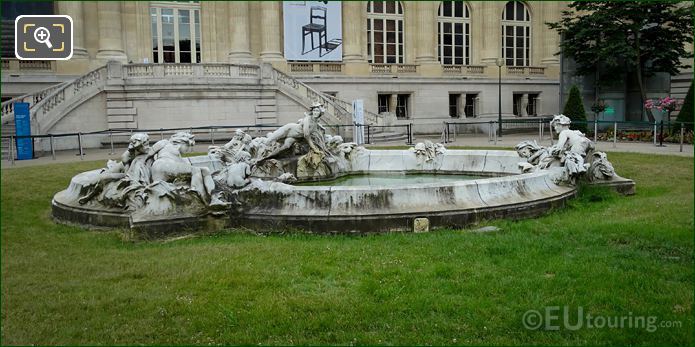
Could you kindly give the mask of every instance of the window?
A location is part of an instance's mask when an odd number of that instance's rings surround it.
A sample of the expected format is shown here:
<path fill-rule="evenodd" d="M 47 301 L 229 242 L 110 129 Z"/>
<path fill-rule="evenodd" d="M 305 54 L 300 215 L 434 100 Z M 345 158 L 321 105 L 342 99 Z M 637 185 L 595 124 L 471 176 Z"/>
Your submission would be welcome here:
<path fill-rule="evenodd" d="M 538 116 L 540 113 L 540 93 L 523 93 L 519 92 L 513 94 L 513 114 L 520 117 L 525 116 Z"/>
<path fill-rule="evenodd" d="M 540 103 L 540 94 L 536 93 L 532 93 L 527 97 L 529 98 L 528 113 L 529 115 L 534 116 L 538 116 L 541 114 Z"/>
<path fill-rule="evenodd" d="M 449 94 L 449 116 L 453 118 L 457 118 L 460 116 L 459 107 L 459 103 L 461 96 L 461 94 Z"/>
<path fill-rule="evenodd" d="M 529 12 L 526 6 L 522 2 L 514 1 L 506 3 L 502 19 L 502 56 L 505 60 L 505 65 L 510 66 L 530 66 L 530 56 L 531 22 Z"/>
<path fill-rule="evenodd" d="M 470 11 L 468 6 L 462 1 L 443 1 L 440 5 L 438 15 L 438 57 L 441 64 L 450 65 L 470 65 Z"/>
<path fill-rule="evenodd" d="M 385 113 L 390 112 L 390 109 L 389 104 L 391 95 L 389 94 L 379 94 L 378 97 L 378 113 Z"/>
<path fill-rule="evenodd" d="M 478 95 L 479 94 L 476 93 L 472 94 L 466 94 L 466 100 L 464 108 L 465 110 L 465 114 L 467 118 L 476 117 L 479 115 L 479 100 Z"/>
<path fill-rule="evenodd" d="M 396 113 L 396 117 L 399 119 L 404 119 L 409 118 L 410 114 L 409 113 L 409 105 L 410 95 L 408 94 L 398 94 L 397 96 Z"/>
<path fill-rule="evenodd" d="M 410 94 L 378 94 L 378 113 L 391 113 L 395 112 L 397 118 L 401 119 L 410 118 L 410 111 Z"/>
<path fill-rule="evenodd" d="M 477 92 L 475 93 L 469 93 L 463 94 L 453 93 L 449 94 L 449 113 L 450 117 L 454 118 L 458 118 L 462 116 L 465 118 L 470 118 L 477 117 L 478 106 L 478 96 Z"/>
<path fill-rule="evenodd" d="M 402 64 L 404 61 L 403 18 L 403 11 L 400 2 L 396 1 L 370 1 L 367 5 L 367 48 L 369 55 L 369 62 L 380 64 Z"/>
<path fill-rule="evenodd" d="M 152 61 L 155 63 L 198 63 L 201 61 L 200 52 L 200 10 L 198 4 L 180 3 L 171 7 L 150 7 L 152 35 Z"/>

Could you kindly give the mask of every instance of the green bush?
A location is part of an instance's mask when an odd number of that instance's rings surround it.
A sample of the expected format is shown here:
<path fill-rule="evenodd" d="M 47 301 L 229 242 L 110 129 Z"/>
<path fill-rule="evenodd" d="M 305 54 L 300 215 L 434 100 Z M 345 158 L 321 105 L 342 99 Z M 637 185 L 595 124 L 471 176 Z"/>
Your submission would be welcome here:
<path fill-rule="evenodd" d="M 691 81 L 691 85 L 688 91 L 685 99 L 677 118 L 677 122 L 689 122 L 690 124 L 685 124 L 685 129 L 692 131 L 693 129 L 693 124 L 692 124 L 694 120 L 693 115 L 693 84 Z M 675 124 L 675 129 L 678 130 L 680 129 L 680 123 Z"/>
<path fill-rule="evenodd" d="M 572 123 L 570 128 L 576 130 L 582 131 L 583 133 L 587 132 L 586 122 L 587 120 L 585 110 L 583 104 L 581 95 L 579 89 L 575 84 L 570 90 L 569 96 L 565 105 L 563 112 L 563 114 L 571 119 Z"/>

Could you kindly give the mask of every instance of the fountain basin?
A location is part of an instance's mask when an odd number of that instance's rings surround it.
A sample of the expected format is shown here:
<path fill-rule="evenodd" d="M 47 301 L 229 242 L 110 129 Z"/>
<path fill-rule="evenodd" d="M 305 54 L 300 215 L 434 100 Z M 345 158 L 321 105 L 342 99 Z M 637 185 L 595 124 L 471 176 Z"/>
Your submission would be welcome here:
<path fill-rule="evenodd" d="M 266 190 L 251 190 L 240 192 L 240 199 L 253 202 L 240 214 L 232 219 L 233 226 L 261 229 L 277 229 L 292 227 L 327 233 L 359 233 L 399 231 L 412 231 L 415 218 L 428 218 L 430 227 L 461 227 L 487 219 L 498 218 L 520 218 L 537 216 L 553 208 L 563 206 L 566 200 L 575 195 L 576 191 L 574 187 L 556 185 L 553 180 L 553 170 L 524 174 L 520 173 L 518 167 L 519 157 L 515 151 L 477 151 L 449 150 L 429 162 L 418 161 L 412 151 L 380 151 L 369 151 L 360 158 L 353 160 L 352 174 L 399 173 L 462 174 L 491 177 L 486 178 L 448 182 L 403 184 L 395 186 L 378 185 L 374 186 L 291 186 L 279 183 Z"/>
<path fill-rule="evenodd" d="M 426 183 L 406 183 L 394 186 L 377 185 L 361 186 L 305 186 L 255 180 L 248 186 L 236 193 L 240 204 L 231 207 L 225 213 L 198 215 L 139 216 L 126 211 L 98 211 L 68 203 L 62 198 L 65 191 L 56 194 L 53 203 L 53 214 L 56 219 L 91 226 L 121 227 L 132 228 L 154 236 L 178 233 L 182 230 L 219 229 L 226 227 L 241 227 L 262 230 L 284 230 L 288 228 L 299 228 L 319 233 L 373 233 L 397 231 L 413 231 L 416 219 L 426 218 L 430 228 L 449 227 L 462 227 L 488 219 L 501 218 L 524 218 L 537 216 L 564 205 L 576 192 L 576 187 L 556 184 L 555 176 L 561 171 L 552 169 L 522 174 L 517 164 L 522 160 L 515 151 L 483 150 L 449 150 L 428 160 L 419 157 L 411 150 L 365 150 L 350 157 L 349 168 L 334 169 L 338 174 L 326 179 L 355 174 L 414 173 L 486 176 L 480 179 Z M 220 163 L 208 155 L 188 158 L 192 165 L 208 167 L 212 170 L 221 167 Z M 634 182 L 617 176 L 610 184 L 621 186 L 626 192 L 634 188 Z"/>

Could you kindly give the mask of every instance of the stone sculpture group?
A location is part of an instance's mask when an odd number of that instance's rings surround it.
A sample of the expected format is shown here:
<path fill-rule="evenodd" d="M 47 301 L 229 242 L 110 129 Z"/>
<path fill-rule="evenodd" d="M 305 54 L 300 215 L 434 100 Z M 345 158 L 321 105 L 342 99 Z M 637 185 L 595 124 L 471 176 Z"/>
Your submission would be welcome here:
<path fill-rule="evenodd" d="M 222 168 L 213 172 L 209 168 L 192 165 L 182 154 L 195 144 L 194 135 L 187 132 L 176 132 L 170 139 L 158 141 L 150 148 L 149 137 L 146 133 L 136 133 L 131 136 L 128 148 L 121 157 L 121 161 L 109 160 L 106 167 L 100 170 L 85 172 L 74 177 L 68 189 L 69 197 L 80 204 L 103 209 L 133 211 L 143 215 L 169 215 L 181 212 L 196 213 L 206 210 L 223 210 L 235 202 L 235 192 L 248 186 L 254 177 L 277 182 L 292 182 L 297 180 L 295 174 L 303 179 L 331 177 L 335 173 L 349 170 L 350 154 L 364 149 L 354 143 L 345 143 L 341 137 L 328 135 L 318 121 L 325 111 L 320 103 L 315 102 L 303 118 L 294 123 L 289 123 L 262 137 L 253 138 L 241 130 L 237 130 L 229 142 L 221 146 L 210 146 L 208 156 L 222 164 Z M 261 181 L 253 187 L 262 185 Z"/>
<path fill-rule="evenodd" d="M 270 191 L 280 191 L 289 187 L 284 183 L 330 178 L 353 171 L 353 165 L 362 161 L 368 151 L 355 143 L 343 141 L 342 137 L 329 135 L 319 121 L 325 110 L 320 103 L 315 102 L 298 122 L 287 124 L 264 136 L 255 138 L 238 129 L 229 142 L 220 146 L 209 146 L 206 165 L 198 165 L 192 160 L 183 156 L 195 143 L 194 135 L 187 132 L 179 132 L 150 146 L 149 135 L 137 132 L 131 136 L 127 150 L 122 155 L 120 161 L 109 160 L 104 168 L 79 174 L 72 179 L 69 187 L 61 197 L 61 205 L 85 207 L 90 210 L 119 213 L 127 212 L 141 220 L 212 214 L 223 214 L 237 206 L 253 204 L 240 198 L 240 193 L 255 189 Z M 534 141 L 523 141 L 516 146 L 517 155 L 526 160 L 519 163 L 519 172 L 526 173 L 542 170 L 554 170 L 556 183 L 574 185 L 582 177 L 589 181 L 609 181 L 617 176 L 605 153 L 594 151 L 594 144 L 581 132 L 570 129 L 570 120 L 563 115 L 558 115 L 550 122 L 558 134 L 558 142 L 549 147 L 540 146 Z M 443 145 L 425 141 L 410 148 L 418 170 L 437 170 L 447 150 Z"/>
<path fill-rule="evenodd" d="M 557 181 L 575 185 L 579 178 L 584 177 L 589 181 L 609 180 L 616 176 L 615 172 L 605 153 L 595 151 L 595 146 L 584 134 L 577 130 L 570 130 L 571 120 L 563 115 L 556 115 L 550 122 L 558 136 L 558 141 L 550 147 L 539 146 L 535 141 L 524 141 L 518 144 L 515 148 L 519 156 L 527 160 L 519 163 L 519 167 L 522 172 L 530 172 L 557 167 L 561 168 L 561 175 L 556 178 Z"/>

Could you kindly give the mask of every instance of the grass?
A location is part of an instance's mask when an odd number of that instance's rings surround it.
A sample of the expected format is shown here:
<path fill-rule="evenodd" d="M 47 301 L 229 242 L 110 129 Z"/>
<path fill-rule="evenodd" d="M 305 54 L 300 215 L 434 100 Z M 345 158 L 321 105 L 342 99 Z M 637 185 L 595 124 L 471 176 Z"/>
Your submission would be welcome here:
<path fill-rule="evenodd" d="M 637 181 L 637 195 L 626 198 L 605 190 L 585 189 L 569 206 L 541 218 L 518 221 L 495 220 L 485 224 L 501 227 L 498 233 L 474 233 L 464 230 L 440 230 L 425 234 L 393 234 L 358 237 L 333 237 L 297 234 L 259 236 L 232 230 L 209 236 L 157 242 L 127 242 L 119 231 L 101 232 L 54 224 L 50 218 L 50 200 L 54 193 L 65 188 L 73 174 L 103 165 L 100 161 L 2 170 L 2 336 L 1 344 L 351 344 L 521 344 L 692 345 L 693 337 L 693 158 L 617 153 L 609 155 L 619 174 Z M 659 328 L 653 332 L 636 328 L 525 330 L 521 319 L 527 310 L 543 311 L 549 306 L 569 306 L 575 316 L 579 307 L 592 316 L 657 316 L 658 322 L 678 322 L 679 327 Z"/>

